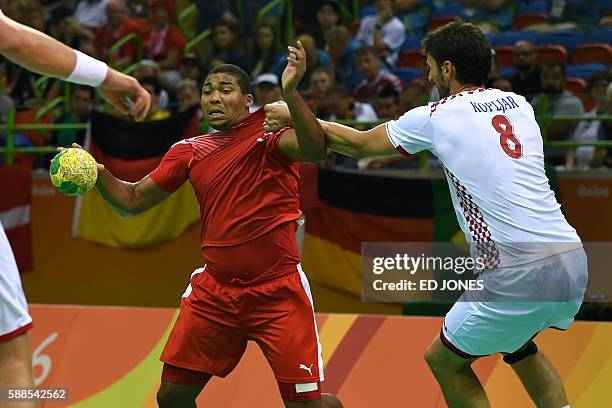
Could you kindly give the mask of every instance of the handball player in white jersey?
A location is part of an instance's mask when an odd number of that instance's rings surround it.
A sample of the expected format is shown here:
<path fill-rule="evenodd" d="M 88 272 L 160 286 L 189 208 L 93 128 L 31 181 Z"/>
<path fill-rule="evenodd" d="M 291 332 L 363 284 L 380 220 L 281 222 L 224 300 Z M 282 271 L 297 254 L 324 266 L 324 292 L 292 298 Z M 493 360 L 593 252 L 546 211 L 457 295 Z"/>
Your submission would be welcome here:
<path fill-rule="evenodd" d="M 523 97 L 510 92 L 483 88 L 490 69 L 490 47 L 483 33 L 474 24 L 453 22 L 429 34 L 423 41 L 430 78 L 444 98 L 438 102 L 410 110 L 398 119 L 363 132 L 337 124 L 321 121 L 330 148 L 343 154 L 360 157 L 412 154 L 427 150 L 435 154 L 443 165 L 458 221 L 470 245 L 472 255 L 481 257 L 486 265 L 480 276 L 484 283 L 486 296 L 466 292 L 447 314 L 441 332 L 426 351 L 425 358 L 442 389 L 448 407 L 490 407 L 487 395 L 470 365 L 479 357 L 503 352 L 505 362 L 511 365 L 538 408 L 560 408 L 569 406 L 562 381 L 554 368 L 532 340 L 539 332 L 550 327 L 567 329 L 581 305 L 587 281 L 587 259 L 576 231 L 567 223 L 551 190 L 544 169 L 543 141 L 531 106 Z M 291 120 L 284 104 L 266 105 L 268 129 L 275 129 Z"/>
<path fill-rule="evenodd" d="M 63 79 L 71 82 L 97 87 L 100 94 L 109 102 L 125 113 L 130 113 L 139 121 L 148 113 L 150 106 L 150 94 L 133 78 L 120 73 L 110 68 L 104 63 L 72 49 L 40 32 L 18 23 L 7 17 L 0 11 L 0 54 L 18 64 L 35 72 Z M 31 350 L 27 332 L 32 326 L 32 320 L 28 313 L 27 304 L 22 288 L 19 274 L 11 248 L 3 228 L 0 223 L 0 389 L 34 386 L 32 373 Z M 35 402 L 21 402 L 14 405 L 22 408 L 37 407 Z M 0 401 L 0 407 L 13 405 L 5 405 L 5 401 Z"/>

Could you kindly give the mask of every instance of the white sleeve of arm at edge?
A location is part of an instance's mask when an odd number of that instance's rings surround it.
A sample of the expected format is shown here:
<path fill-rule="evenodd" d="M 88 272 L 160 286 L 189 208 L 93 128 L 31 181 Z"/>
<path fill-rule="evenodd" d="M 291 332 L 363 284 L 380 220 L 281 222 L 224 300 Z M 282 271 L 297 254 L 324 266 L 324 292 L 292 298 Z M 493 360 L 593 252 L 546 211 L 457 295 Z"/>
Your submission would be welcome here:
<path fill-rule="evenodd" d="M 425 150 L 433 150 L 433 129 L 430 118 L 430 110 L 428 106 L 422 106 L 413 109 L 405 113 L 398 119 L 387 122 L 386 127 L 387 133 L 391 142 L 396 149 L 401 148 L 409 153 L 413 154 Z"/>

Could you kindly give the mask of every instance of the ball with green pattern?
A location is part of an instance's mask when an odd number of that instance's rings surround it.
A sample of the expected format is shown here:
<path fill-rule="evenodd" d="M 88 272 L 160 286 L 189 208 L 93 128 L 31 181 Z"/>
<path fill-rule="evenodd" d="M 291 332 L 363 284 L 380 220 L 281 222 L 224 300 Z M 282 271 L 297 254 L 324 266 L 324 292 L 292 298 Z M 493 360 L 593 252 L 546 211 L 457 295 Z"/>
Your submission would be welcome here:
<path fill-rule="evenodd" d="M 89 153 L 82 149 L 76 148 L 68 148 L 58 153 L 51 162 L 50 171 L 50 177 L 53 185 L 61 192 L 69 196 L 82 195 L 86 193 L 94 187 L 98 176 L 97 164 L 95 160 Z"/>

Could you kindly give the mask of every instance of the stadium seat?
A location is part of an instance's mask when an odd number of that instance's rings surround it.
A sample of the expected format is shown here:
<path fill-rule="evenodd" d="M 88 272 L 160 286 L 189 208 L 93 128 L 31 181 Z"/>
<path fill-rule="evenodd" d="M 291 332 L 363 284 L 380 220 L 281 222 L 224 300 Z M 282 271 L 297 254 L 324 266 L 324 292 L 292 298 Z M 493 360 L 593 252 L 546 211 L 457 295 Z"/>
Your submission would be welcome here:
<path fill-rule="evenodd" d="M 466 7 L 461 4 L 457 3 L 450 3 L 452 4 L 447 4 L 441 7 L 434 10 L 433 15 L 434 18 L 438 17 L 459 16 L 466 17 Z"/>
<path fill-rule="evenodd" d="M 513 47 L 507 46 L 497 46 L 495 48 L 498 64 L 499 62 L 500 67 L 513 67 Z"/>
<path fill-rule="evenodd" d="M 512 67 L 500 67 L 500 71 L 501 75 L 505 77 L 510 78 L 515 75 L 516 71 L 516 69 Z"/>
<path fill-rule="evenodd" d="M 584 42 L 586 44 L 608 44 L 612 43 L 612 28 L 595 28 L 586 35 Z"/>
<path fill-rule="evenodd" d="M 581 95 L 584 94 L 586 87 L 586 81 L 580 78 L 570 77 L 566 79 L 566 89 L 571 92 L 577 95 Z"/>
<path fill-rule="evenodd" d="M 547 14 L 549 11 L 549 7 L 547 7 L 546 0 L 533 0 L 529 1 L 520 1 L 519 6 L 518 13 L 522 14 L 527 13 L 543 13 Z"/>
<path fill-rule="evenodd" d="M 530 13 L 526 14 L 520 14 L 516 16 L 512 24 L 512 30 L 521 30 L 525 28 L 535 24 L 548 23 L 549 19 L 547 15 L 543 13 Z"/>
<path fill-rule="evenodd" d="M 557 61 L 566 64 L 568 60 L 568 55 L 567 51 L 563 46 L 557 45 L 545 45 L 536 47 L 537 57 L 537 63 L 542 64 L 551 61 Z"/>
<path fill-rule="evenodd" d="M 372 15 L 376 15 L 376 6 L 373 4 L 361 8 L 360 15 L 361 20 L 363 17 Z"/>
<path fill-rule="evenodd" d="M 352 37 L 355 37 L 357 34 L 359 30 L 360 26 L 360 20 L 351 20 L 353 21 L 349 21 L 346 25 Z"/>
<path fill-rule="evenodd" d="M 405 50 L 401 52 L 399 56 L 398 67 L 403 68 L 419 68 L 424 60 L 423 49 L 412 49 L 410 50 Z"/>
<path fill-rule="evenodd" d="M 606 70 L 606 66 L 602 64 L 580 64 L 576 65 L 568 65 L 566 68 L 566 77 L 577 77 L 588 81 L 589 76 L 595 72 Z"/>
<path fill-rule="evenodd" d="M 598 63 L 608 65 L 612 64 L 612 47 L 607 44 L 595 44 L 591 45 L 579 45 L 574 51 L 572 58 L 572 64 L 581 64 Z"/>
<path fill-rule="evenodd" d="M 412 35 L 407 34 L 404 42 L 402 45 L 401 50 L 410 50 L 419 49 L 422 47 L 421 42 L 422 37 L 418 36 Z"/>
<path fill-rule="evenodd" d="M 516 42 L 522 40 L 526 40 L 530 42 L 535 45 L 538 38 L 538 34 L 534 32 L 528 31 L 507 31 L 499 34 L 497 37 L 495 42 L 496 46 L 514 46 Z"/>
<path fill-rule="evenodd" d="M 460 16 L 446 16 L 444 17 L 435 17 L 430 20 L 427 24 L 427 30 L 428 32 L 445 25 L 450 22 L 456 21 L 460 20 Z"/>
<path fill-rule="evenodd" d="M 485 32 L 487 33 L 484 33 L 490 46 L 493 47 L 495 44 L 496 46 L 496 36 L 494 33 L 490 32 Z"/>
<path fill-rule="evenodd" d="M 408 85 L 412 83 L 412 82 L 420 77 L 420 70 L 415 68 L 395 68 L 392 72 L 396 75 L 401 78 L 405 85 Z"/>
<path fill-rule="evenodd" d="M 585 34 L 581 31 L 575 30 L 560 30 L 556 31 L 553 31 L 546 33 L 541 34 L 539 38 L 538 45 L 559 45 L 564 47 L 567 51 L 571 53 L 578 45 L 582 44 L 585 38 Z"/>

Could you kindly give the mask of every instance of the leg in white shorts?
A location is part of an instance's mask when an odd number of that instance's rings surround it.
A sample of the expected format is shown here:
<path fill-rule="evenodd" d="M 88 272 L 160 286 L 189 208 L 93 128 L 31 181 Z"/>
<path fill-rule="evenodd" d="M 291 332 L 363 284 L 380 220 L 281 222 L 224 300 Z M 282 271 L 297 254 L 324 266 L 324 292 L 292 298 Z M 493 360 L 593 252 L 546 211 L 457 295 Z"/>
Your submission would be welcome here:
<path fill-rule="evenodd" d="M 472 358 L 501 352 L 514 353 L 540 332 L 550 327 L 566 330 L 570 326 L 581 305 L 588 278 L 587 258 L 583 249 L 579 248 L 543 259 L 539 261 L 517 267 L 501 268 L 483 273 L 485 292 L 473 292 L 464 294 L 446 315 L 441 334 L 441 341 L 455 353 L 465 358 Z"/>

